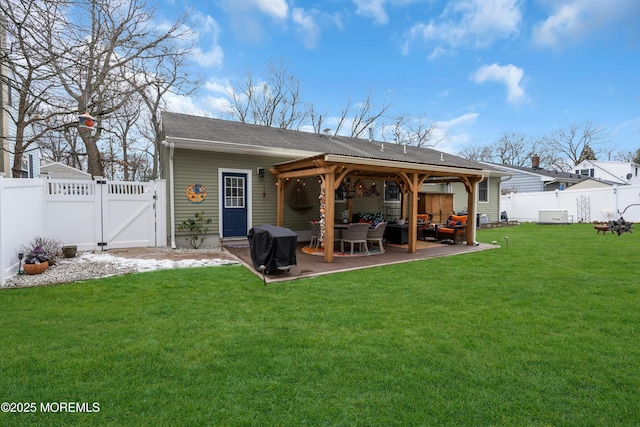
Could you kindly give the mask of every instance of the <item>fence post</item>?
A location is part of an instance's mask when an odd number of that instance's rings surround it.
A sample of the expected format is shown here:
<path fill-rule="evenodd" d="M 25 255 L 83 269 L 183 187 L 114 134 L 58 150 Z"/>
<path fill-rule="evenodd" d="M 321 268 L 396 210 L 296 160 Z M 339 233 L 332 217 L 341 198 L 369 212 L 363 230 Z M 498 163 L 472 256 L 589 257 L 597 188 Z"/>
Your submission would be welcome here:
<path fill-rule="evenodd" d="M 104 210 L 106 205 L 107 197 L 108 193 L 107 180 L 102 177 L 95 177 L 96 188 L 96 192 L 94 201 L 95 205 L 95 234 L 96 250 L 104 251 L 108 242 L 106 241 L 104 232 L 106 219 Z"/>

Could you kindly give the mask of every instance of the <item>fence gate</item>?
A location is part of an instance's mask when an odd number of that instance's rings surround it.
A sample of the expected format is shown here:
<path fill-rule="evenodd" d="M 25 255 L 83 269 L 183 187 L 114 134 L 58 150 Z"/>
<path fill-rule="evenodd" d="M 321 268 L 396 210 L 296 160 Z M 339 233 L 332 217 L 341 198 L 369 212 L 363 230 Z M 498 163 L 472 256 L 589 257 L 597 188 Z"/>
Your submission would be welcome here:
<path fill-rule="evenodd" d="M 55 231 L 49 235 L 54 235 L 65 244 L 75 244 L 82 250 L 137 247 L 166 246 L 165 211 L 166 190 L 163 181 L 139 182 L 119 182 L 102 180 L 88 181 L 47 180 L 45 194 L 46 224 L 45 229 Z"/>

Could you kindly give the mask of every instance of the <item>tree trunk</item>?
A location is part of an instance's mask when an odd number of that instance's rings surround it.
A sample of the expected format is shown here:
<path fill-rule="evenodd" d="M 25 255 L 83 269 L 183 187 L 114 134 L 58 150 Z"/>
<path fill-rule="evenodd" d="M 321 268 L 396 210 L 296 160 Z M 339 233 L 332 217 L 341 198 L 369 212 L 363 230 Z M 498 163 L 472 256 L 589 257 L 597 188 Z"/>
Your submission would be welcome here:
<path fill-rule="evenodd" d="M 98 148 L 96 135 L 91 135 L 92 129 L 79 129 L 79 132 L 86 148 L 87 154 L 88 173 L 89 173 L 94 177 L 100 176 L 100 177 L 104 176 L 104 171 L 100 153 Z"/>

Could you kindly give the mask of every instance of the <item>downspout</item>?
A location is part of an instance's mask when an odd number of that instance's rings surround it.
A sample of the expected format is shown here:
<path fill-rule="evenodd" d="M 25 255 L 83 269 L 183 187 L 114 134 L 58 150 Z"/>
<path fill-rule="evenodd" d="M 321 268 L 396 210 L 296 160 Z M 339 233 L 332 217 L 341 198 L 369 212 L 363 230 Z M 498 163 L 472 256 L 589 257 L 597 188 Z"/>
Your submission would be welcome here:
<path fill-rule="evenodd" d="M 175 212 L 174 197 L 175 199 L 174 190 L 174 152 L 175 144 L 172 142 L 168 143 L 165 139 L 160 143 L 169 149 L 169 182 L 170 184 L 169 189 L 170 211 L 171 242 L 171 248 L 176 250 L 175 235 Z"/>
<path fill-rule="evenodd" d="M 552 184 L 556 183 L 557 181 L 557 179 L 553 178 L 555 179 L 549 180 L 551 181 L 546 181 L 546 183 L 543 179 L 543 191 L 546 191 L 546 186 Z"/>

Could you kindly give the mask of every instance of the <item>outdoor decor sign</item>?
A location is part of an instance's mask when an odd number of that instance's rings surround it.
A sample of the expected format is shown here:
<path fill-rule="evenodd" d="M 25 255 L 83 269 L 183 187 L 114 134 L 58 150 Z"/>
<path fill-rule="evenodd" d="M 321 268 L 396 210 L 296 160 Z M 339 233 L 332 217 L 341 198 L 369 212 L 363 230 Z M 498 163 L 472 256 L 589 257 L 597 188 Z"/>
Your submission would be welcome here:
<path fill-rule="evenodd" d="M 186 196 L 188 200 L 192 203 L 197 204 L 201 203 L 207 198 L 207 193 L 205 188 L 202 184 L 194 183 L 196 184 L 191 184 L 187 187 L 186 192 Z"/>

